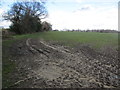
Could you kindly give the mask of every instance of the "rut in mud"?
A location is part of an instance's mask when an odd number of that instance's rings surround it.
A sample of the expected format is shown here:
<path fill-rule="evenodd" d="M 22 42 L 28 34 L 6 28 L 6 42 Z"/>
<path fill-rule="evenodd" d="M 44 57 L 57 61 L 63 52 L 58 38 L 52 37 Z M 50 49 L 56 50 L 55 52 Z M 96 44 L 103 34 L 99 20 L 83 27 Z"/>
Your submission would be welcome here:
<path fill-rule="evenodd" d="M 58 43 L 50 42 L 49 43 L 39 39 L 30 39 L 30 38 L 25 40 L 17 42 L 11 49 L 12 54 L 17 65 L 17 69 L 20 74 L 23 73 L 24 75 L 23 77 L 19 77 L 18 80 L 16 78 L 16 83 L 13 84 L 12 87 L 16 87 L 39 88 L 51 88 L 49 87 L 56 88 L 84 88 L 89 87 L 87 88 L 94 87 L 103 87 L 110 88 L 119 87 L 120 80 L 118 72 L 118 61 L 117 54 L 116 54 L 112 57 L 96 51 L 86 45 L 81 45 L 75 48 L 71 48 L 66 46 L 60 45 Z"/>

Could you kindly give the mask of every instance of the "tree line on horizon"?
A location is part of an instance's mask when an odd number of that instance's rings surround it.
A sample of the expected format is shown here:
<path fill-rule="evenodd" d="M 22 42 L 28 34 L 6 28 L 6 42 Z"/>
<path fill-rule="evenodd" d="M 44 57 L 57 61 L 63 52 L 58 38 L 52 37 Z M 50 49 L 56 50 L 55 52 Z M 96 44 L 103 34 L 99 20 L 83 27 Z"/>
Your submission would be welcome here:
<path fill-rule="evenodd" d="M 107 33 L 118 33 L 120 31 L 108 29 L 98 29 L 86 30 L 81 30 L 79 29 L 75 30 L 77 29 L 68 30 L 70 29 L 62 30 L 55 29 L 55 30 L 52 31 L 61 31 L 74 32 L 94 32 Z"/>

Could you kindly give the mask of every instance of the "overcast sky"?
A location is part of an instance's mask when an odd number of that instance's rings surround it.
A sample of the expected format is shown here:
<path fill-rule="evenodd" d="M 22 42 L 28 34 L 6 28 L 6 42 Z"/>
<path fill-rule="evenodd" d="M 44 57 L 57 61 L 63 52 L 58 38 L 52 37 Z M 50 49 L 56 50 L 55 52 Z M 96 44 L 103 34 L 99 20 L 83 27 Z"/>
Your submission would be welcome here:
<path fill-rule="evenodd" d="M 87 29 L 113 29 L 118 30 L 118 1 L 120 0 L 47 0 L 46 6 L 49 14 L 49 16 L 45 19 L 52 24 L 53 29 Z M 2 21 L 2 13 L 6 12 L 9 8 L 8 4 L 9 6 L 13 1 L 17 1 L 15 0 L 2 0 L 3 4 L 1 8 L 0 6 L 0 26 L 8 27 L 10 24 L 10 22 Z M 25 0 L 22 0 L 23 1 Z"/>

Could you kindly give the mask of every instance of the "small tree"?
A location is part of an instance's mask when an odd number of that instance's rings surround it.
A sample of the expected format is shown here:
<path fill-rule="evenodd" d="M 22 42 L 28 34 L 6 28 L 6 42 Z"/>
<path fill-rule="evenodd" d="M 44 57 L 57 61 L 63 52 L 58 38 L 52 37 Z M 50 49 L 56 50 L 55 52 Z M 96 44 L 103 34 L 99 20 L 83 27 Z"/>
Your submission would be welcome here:
<path fill-rule="evenodd" d="M 41 27 L 42 27 L 41 20 L 41 19 L 46 17 L 48 13 L 47 12 L 46 8 L 44 6 L 45 3 L 41 1 L 39 2 L 17 2 L 12 5 L 14 6 L 12 6 L 10 11 L 8 11 L 7 15 L 3 17 L 7 20 L 10 20 L 12 23 L 11 27 L 10 25 L 10 30 L 13 31 L 18 34 L 28 33 L 37 32 L 42 30 Z"/>
<path fill-rule="evenodd" d="M 43 22 L 42 23 L 42 31 L 51 31 L 52 29 L 52 25 L 49 23 L 45 21 Z"/>

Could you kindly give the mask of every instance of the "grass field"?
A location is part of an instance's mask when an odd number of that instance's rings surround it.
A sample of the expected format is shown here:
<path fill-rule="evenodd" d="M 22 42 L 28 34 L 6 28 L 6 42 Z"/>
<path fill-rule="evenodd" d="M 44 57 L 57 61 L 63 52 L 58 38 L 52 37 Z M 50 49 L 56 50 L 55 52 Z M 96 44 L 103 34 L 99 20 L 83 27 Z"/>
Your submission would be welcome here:
<path fill-rule="evenodd" d="M 114 46 L 118 45 L 118 34 L 116 33 L 105 33 L 89 32 L 64 32 L 66 31 L 62 32 L 54 32 L 50 31 L 52 32 L 35 33 L 35 34 L 19 35 L 14 36 L 14 38 L 18 39 L 27 38 L 42 38 L 46 40 L 52 40 L 66 42 L 70 44 L 79 43 L 91 44 L 92 45 L 96 47 L 100 47 L 105 45 L 109 45 Z"/>

